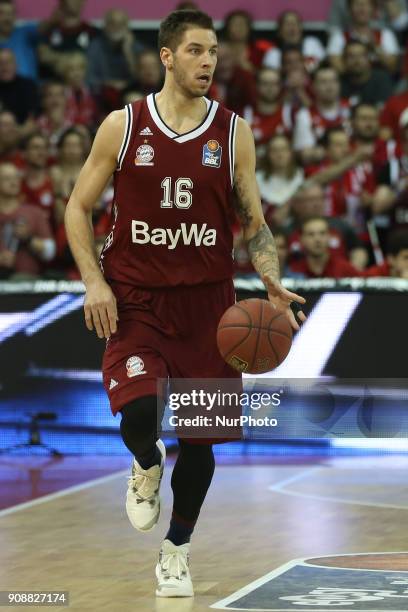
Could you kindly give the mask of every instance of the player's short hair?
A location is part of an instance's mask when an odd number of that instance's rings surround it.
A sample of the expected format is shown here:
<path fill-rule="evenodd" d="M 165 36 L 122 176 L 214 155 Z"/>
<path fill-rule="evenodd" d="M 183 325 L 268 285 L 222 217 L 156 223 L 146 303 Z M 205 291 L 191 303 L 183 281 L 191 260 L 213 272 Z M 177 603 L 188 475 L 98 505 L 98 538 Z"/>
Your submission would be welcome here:
<path fill-rule="evenodd" d="M 387 254 L 395 256 L 399 254 L 403 250 L 408 250 L 408 228 L 401 228 L 391 233 L 388 239 L 387 246 Z"/>
<path fill-rule="evenodd" d="M 158 43 L 159 49 L 166 47 L 175 52 L 186 30 L 193 27 L 211 30 L 215 32 L 214 24 L 211 17 L 202 11 L 196 10 L 176 10 L 169 14 L 160 26 L 158 38 Z"/>
<path fill-rule="evenodd" d="M 7 5 L 12 6 L 15 10 L 15 4 L 14 0 L 0 0 L 0 5 Z"/>
<path fill-rule="evenodd" d="M 313 216 L 309 216 L 303 220 L 300 227 L 301 233 L 303 233 L 306 225 L 311 222 L 318 221 L 324 222 L 327 228 L 328 231 L 330 227 L 328 219 L 326 217 L 319 215 L 311 215 Z"/>

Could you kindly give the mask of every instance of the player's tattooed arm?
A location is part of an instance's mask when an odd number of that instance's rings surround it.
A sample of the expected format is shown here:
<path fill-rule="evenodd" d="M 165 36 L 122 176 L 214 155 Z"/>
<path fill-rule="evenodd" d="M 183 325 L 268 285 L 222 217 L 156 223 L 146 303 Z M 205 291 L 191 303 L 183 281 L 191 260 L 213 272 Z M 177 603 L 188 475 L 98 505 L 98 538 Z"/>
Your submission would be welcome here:
<path fill-rule="evenodd" d="M 277 280 L 280 278 L 279 263 L 277 252 L 273 236 L 270 230 L 266 224 L 259 206 L 258 205 L 254 211 L 254 207 L 251 203 L 251 189 L 247 177 L 241 173 L 237 172 L 234 185 L 235 191 L 235 206 L 247 243 L 249 253 L 253 266 L 262 279 L 266 274 Z M 254 197 L 259 200 L 259 196 L 256 186 Z"/>
<path fill-rule="evenodd" d="M 275 242 L 272 234 L 266 223 L 258 231 L 253 238 L 250 239 L 247 244 L 252 263 L 255 269 L 262 278 L 266 276 L 279 281 L 280 275 L 279 262 Z"/>
<path fill-rule="evenodd" d="M 278 254 L 273 236 L 265 221 L 262 209 L 260 196 L 255 173 L 256 156 L 253 136 L 250 127 L 243 119 L 238 119 L 236 137 L 234 177 L 235 209 L 241 223 L 244 238 L 246 242 L 252 263 L 262 280 L 268 293 L 269 300 L 277 307 L 286 311 L 289 321 L 294 329 L 298 330 L 299 326 L 290 307 L 291 302 L 305 303 L 304 298 L 288 291 L 281 285 Z M 306 318 L 301 311 L 297 316 L 302 321 Z"/>

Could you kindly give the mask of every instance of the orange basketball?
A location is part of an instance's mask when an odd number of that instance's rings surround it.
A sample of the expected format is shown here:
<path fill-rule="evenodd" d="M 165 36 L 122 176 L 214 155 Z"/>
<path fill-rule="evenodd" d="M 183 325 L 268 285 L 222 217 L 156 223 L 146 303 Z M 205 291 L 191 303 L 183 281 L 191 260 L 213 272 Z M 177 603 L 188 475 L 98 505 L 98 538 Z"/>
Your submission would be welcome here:
<path fill-rule="evenodd" d="M 268 301 L 254 298 L 241 301 L 230 307 L 224 314 L 219 323 L 217 333 L 217 345 L 222 356 L 228 364 L 238 371 L 254 374 L 259 374 L 272 370 L 282 363 L 289 352 L 292 341 L 292 329 L 285 313 L 277 309 Z"/>

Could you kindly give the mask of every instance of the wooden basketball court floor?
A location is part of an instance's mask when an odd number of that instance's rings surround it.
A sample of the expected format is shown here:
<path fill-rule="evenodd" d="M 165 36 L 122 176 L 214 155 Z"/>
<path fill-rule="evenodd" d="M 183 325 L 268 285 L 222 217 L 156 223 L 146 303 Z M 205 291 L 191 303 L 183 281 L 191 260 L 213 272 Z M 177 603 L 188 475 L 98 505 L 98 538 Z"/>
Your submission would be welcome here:
<path fill-rule="evenodd" d="M 312 461 L 270 459 L 267 464 L 219 464 L 192 542 L 191 568 L 196 594 L 194 599 L 155 599 L 154 567 L 161 541 L 166 531 L 171 507 L 170 477 L 172 459 L 168 462 L 162 489 L 163 507 L 159 525 L 152 533 L 143 535 L 132 529 L 125 514 L 126 475 L 123 471 L 73 489 L 0 512 L 0 590 L 62 590 L 70 592 L 70 608 L 57 607 L 53 609 L 90 610 L 115 612 L 146 611 L 186 612 L 192 610 L 200 612 L 293 559 L 359 553 L 408 551 L 408 457 L 400 454 L 378 457 L 316 458 Z M 396 569 L 408 571 L 408 562 L 404 559 Z M 300 605 L 288 609 L 304 610 Z"/>

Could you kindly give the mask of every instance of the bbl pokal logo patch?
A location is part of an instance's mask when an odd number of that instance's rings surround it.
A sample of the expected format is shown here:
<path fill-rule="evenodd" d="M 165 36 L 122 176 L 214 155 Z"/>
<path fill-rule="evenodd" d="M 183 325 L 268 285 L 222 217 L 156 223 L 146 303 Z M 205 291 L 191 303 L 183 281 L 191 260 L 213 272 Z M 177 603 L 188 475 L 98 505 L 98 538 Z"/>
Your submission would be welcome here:
<path fill-rule="evenodd" d="M 217 168 L 221 167 L 222 148 L 217 140 L 212 139 L 207 142 L 203 147 L 202 165 Z"/>

